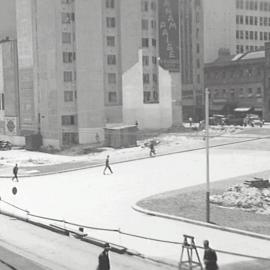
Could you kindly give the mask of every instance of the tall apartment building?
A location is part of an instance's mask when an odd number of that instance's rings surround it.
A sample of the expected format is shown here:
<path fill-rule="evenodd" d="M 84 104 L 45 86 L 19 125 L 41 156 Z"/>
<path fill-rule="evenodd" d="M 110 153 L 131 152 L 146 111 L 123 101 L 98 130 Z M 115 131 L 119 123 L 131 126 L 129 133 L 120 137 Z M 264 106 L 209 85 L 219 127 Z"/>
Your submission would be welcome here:
<path fill-rule="evenodd" d="M 21 135 L 38 132 L 42 133 L 44 144 L 57 145 L 94 142 L 97 134 L 103 138 L 103 128 L 109 124 L 134 124 L 137 120 L 140 128 L 148 128 L 152 129 L 165 128 L 182 123 L 182 86 L 187 85 L 192 93 L 191 101 L 186 105 L 195 108 L 197 95 L 203 87 L 203 69 L 202 58 L 203 54 L 201 21 L 196 23 L 196 16 L 201 16 L 200 0 L 55 0 L 16 0 L 19 75 L 20 113 Z M 185 21 L 186 16 L 190 16 L 189 25 L 181 26 Z M 191 33 L 190 28 L 199 30 Z M 190 69 L 185 74 L 180 76 L 186 69 Z M 183 39 L 187 39 L 187 43 L 181 43 Z M 192 56 L 197 49 L 196 57 Z"/>
<path fill-rule="evenodd" d="M 204 22 L 205 26 L 204 31 L 204 48 L 205 62 L 213 62 L 218 56 L 218 51 L 220 48 L 229 49 L 231 54 L 242 53 L 264 49 L 264 43 L 270 40 L 270 33 L 269 29 L 270 23 L 270 0 L 214 0 L 216 1 L 208 0 L 204 0 Z"/>
<path fill-rule="evenodd" d="M 4 39 L 0 41 L 0 134 L 15 136 L 20 135 L 19 120 L 19 105 L 18 74 L 17 51 L 17 44 L 16 40 Z"/>

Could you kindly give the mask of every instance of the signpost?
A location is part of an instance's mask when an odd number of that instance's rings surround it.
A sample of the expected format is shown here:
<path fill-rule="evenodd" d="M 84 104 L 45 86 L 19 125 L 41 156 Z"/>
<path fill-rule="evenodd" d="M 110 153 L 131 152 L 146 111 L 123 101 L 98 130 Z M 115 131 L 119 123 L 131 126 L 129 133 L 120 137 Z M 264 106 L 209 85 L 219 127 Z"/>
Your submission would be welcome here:
<path fill-rule="evenodd" d="M 209 166 L 209 91 L 207 87 L 205 90 L 205 128 L 206 154 L 206 222 L 210 223 L 210 185 Z"/>

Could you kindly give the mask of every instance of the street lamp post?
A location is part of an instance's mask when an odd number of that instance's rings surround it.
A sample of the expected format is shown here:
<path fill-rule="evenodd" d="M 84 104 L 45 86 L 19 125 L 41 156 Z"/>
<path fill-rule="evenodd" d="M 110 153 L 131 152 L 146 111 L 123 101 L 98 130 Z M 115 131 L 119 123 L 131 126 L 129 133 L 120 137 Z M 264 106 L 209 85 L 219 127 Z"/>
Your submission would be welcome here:
<path fill-rule="evenodd" d="M 209 91 L 207 87 L 205 90 L 205 129 L 206 153 L 206 222 L 209 223 L 210 221 L 210 186 L 209 167 Z"/>

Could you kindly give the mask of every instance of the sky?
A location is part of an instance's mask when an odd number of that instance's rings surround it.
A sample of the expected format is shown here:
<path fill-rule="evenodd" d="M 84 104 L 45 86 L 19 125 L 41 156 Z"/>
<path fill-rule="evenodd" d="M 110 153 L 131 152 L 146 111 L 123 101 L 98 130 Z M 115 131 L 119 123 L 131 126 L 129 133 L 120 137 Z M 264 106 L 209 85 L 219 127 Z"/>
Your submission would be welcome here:
<path fill-rule="evenodd" d="M 11 36 L 9 37 L 14 38 L 16 35 L 16 15 L 15 4 L 16 0 L 0 0 L 0 39 L 2 39 L 6 37 L 7 36 Z"/>

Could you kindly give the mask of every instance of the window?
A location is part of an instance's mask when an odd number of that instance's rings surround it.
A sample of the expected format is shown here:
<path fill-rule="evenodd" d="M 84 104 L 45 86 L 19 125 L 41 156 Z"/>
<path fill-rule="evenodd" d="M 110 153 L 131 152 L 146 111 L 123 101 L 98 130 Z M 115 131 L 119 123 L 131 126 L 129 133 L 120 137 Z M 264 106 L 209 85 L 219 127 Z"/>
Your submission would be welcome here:
<path fill-rule="evenodd" d="M 108 73 L 108 83 L 111 84 L 116 84 L 116 74 L 114 73 Z"/>
<path fill-rule="evenodd" d="M 156 9 L 156 4 L 153 0 L 151 3 L 151 10 L 155 11 Z"/>
<path fill-rule="evenodd" d="M 108 100 L 110 103 L 114 103 L 117 102 L 117 93 L 115 92 L 109 92 L 108 95 Z"/>
<path fill-rule="evenodd" d="M 73 23 L 71 22 L 75 20 L 75 16 L 74 13 L 62 13 L 62 23 L 64 24 L 68 24 Z"/>
<path fill-rule="evenodd" d="M 258 87 L 257 90 L 257 94 L 259 97 L 260 95 L 261 97 L 262 91 L 261 87 Z"/>
<path fill-rule="evenodd" d="M 63 32 L 62 35 L 62 43 L 65 43 L 70 44 L 71 42 L 71 36 L 72 36 L 70 32 Z"/>
<path fill-rule="evenodd" d="M 267 41 L 267 32 L 264 32 L 264 40 Z"/>
<path fill-rule="evenodd" d="M 152 46 L 155 47 L 156 47 L 156 39 L 152 39 Z"/>
<path fill-rule="evenodd" d="M 1 95 L 1 109 L 4 110 L 5 110 L 5 97 L 3 92 Z"/>
<path fill-rule="evenodd" d="M 150 101 L 151 96 L 151 92 L 147 91 L 144 91 L 144 103 L 146 103 Z"/>
<path fill-rule="evenodd" d="M 143 11 L 147 12 L 148 10 L 148 1 L 147 0 L 143 0 L 142 3 L 142 11 Z"/>
<path fill-rule="evenodd" d="M 240 35 L 239 34 L 239 30 L 236 30 L 236 39 L 239 39 Z"/>
<path fill-rule="evenodd" d="M 157 74 L 153 74 L 153 82 L 156 83 L 157 83 L 158 79 L 157 78 Z"/>
<path fill-rule="evenodd" d="M 114 47 L 115 45 L 115 37 L 113 36 L 107 36 L 106 40 L 107 38 L 107 46 Z"/>
<path fill-rule="evenodd" d="M 73 91 L 64 91 L 64 100 L 65 102 L 69 102 L 73 101 Z"/>
<path fill-rule="evenodd" d="M 114 0 L 106 0 L 106 8 L 114 8 L 115 6 Z"/>
<path fill-rule="evenodd" d="M 63 126 L 70 125 L 75 125 L 75 115 L 65 115 L 63 116 L 62 117 L 62 124 Z"/>
<path fill-rule="evenodd" d="M 146 19 L 142 19 L 142 29 L 144 30 L 148 30 L 148 20 Z"/>
<path fill-rule="evenodd" d="M 148 66 L 149 64 L 149 56 L 143 56 L 143 66 Z"/>
<path fill-rule="evenodd" d="M 63 52 L 63 62 L 66 63 L 72 63 L 74 55 L 72 52 Z"/>
<path fill-rule="evenodd" d="M 196 60 L 197 66 L 197 68 L 200 68 L 200 59 L 198 59 Z"/>
<path fill-rule="evenodd" d="M 152 59 L 152 64 L 157 64 L 157 57 L 153 56 Z"/>
<path fill-rule="evenodd" d="M 247 16 L 245 16 L 245 24 L 248 25 L 249 23 L 249 17 Z"/>
<path fill-rule="evenodd" d="M 61 0 L 61 3 L 64 4 L 69 4 L 73 3 L 73 0 Z"/>
<path fill-rule="evenodd" d="M 249 38 L 249 31 L 245 31 L 245 39 L 248 40 Z"/>
<path fill-rule="evenodd" d="M 149 42 L 148 38 L 142 38 L 142 47 L 149 47 Z"/>
<path fill-rule="evenodd" d="M 107 55 L 107 64 L 110 65 L 115 65 L 116 63 L 116 55 Z"/>
<path fill-rule="evenodd" d="M 64 82 L 71 82 L 72 80 L 72 71 L 64 71 Z"/>
<path fill-rule="evenodd" d="M 197 76 L 197 83 L 199 84 L 201 81 L 199 73 Z"/>
<path fill-rule="evenodd" d="M 197 53 L 201 52 L 200 51 L 200 44 L 197 44 L 196 47 Z"/>
<path fill-rule="evenodd" d="M 151 20 L 151 27 L 152 29 L 156 29 L 156 21 L 155 20 Z"/>
<path fill-rule="evenodd" d="M 145 73 L 143 75 L 143 83 L 145 84 L 149 84 L 150 80 L 150 78 L 149 74 Z"/>
<path fill-rule="evenodd" d="M 114 28 L 116 26 L 116 22 L 115 17 L 106 17 L 106 24 L 108 28 Z"/>

